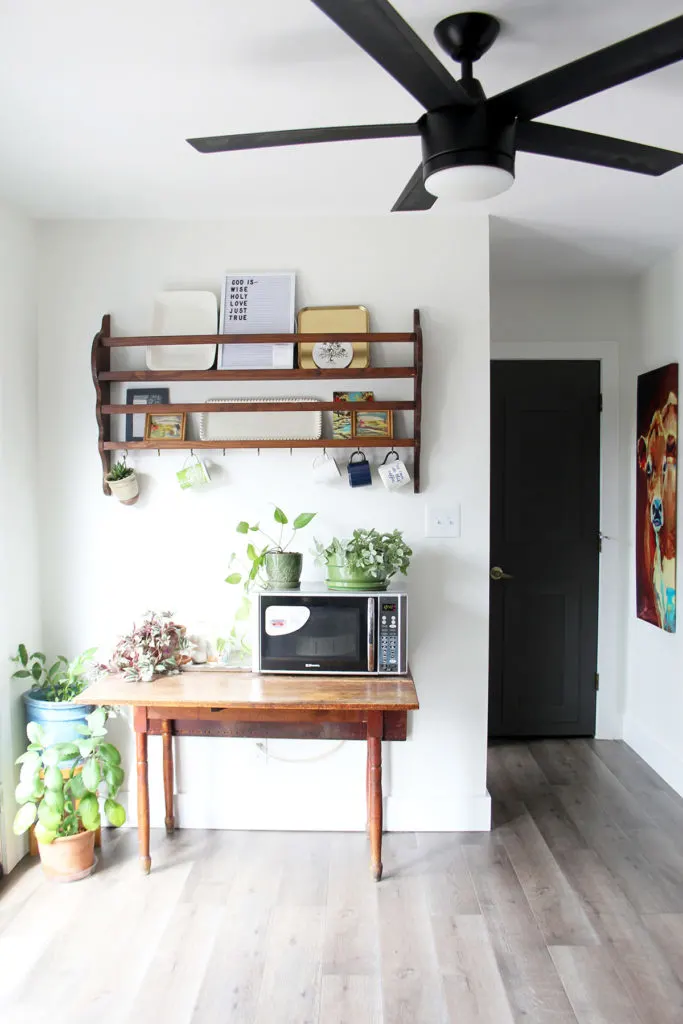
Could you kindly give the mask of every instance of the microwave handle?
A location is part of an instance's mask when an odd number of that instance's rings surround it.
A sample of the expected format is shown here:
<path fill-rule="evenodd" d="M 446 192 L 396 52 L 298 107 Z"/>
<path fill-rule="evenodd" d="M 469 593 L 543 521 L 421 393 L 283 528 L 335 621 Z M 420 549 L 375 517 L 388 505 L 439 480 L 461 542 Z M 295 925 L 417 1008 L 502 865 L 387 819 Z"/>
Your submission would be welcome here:
<path fill-rule="evenodd" d="M 373 598 L 368 598 L 367 605 L 367 672 L 375 672 L 375 618 L 376 600 Z"/>

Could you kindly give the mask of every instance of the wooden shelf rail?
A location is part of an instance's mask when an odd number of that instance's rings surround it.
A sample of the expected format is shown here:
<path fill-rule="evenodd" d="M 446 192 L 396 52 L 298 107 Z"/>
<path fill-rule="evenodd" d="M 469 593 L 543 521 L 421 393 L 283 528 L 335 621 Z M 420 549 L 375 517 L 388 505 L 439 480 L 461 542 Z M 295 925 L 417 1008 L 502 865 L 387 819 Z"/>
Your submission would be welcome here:
<path fill-rule="evenodd" d="M 242 449 L 270 449 L 345 448 L 349 449 L 364 448 L 415 448 L 416 443 L 414 438 L 391 439 L 372 437 L 354 437 L 341 439 L 331 439 L 327 438 L 298 440 L 278 439 L 260 440 L 192 440 L 126 441 L 104 441 L 104 451 L 124 451 L 129 449 L 166 450 L 184 450 L 207 449 L 217 450 Z M 140 406 L 135 408 L 139 412 Z"/>
<path fill-rule="evenodd" d="M 211 335 L 110 337 L 111 318 L 106 314 L 92 344 L 91 369 L 96 392 L 96 414 L 98 425 L 98 444 L 104 476 L 109 472 L 112 451 L 133 449 L 168 450 L 300 449 L 353 448 L 413 448 L 413 480 L 415 493 L 420 491 L 420 470 L 423 344 L 419 310 L 414 310 L 412 333 L 323 334 Z M 343 439 L 204 441 L 199 440 L 131 441 L 114 441 L 111 436 L 111 416 L 140 413 L 152 409 L 157 414 L 218 412 L 341 411 L 339 402 L 322 401 L 305 403 L 295 400 L 276 402 L 194 402 L 160 404 L 149 407 L 111 403 L 111 382 L 234 381 L 272 381 L 357 380 L 362 379 L 413 379 L 413 397 L 411 401 L 377 401 L 352 403 L 355 411 L 391 410 L 413 412 L 414 437 L 392 439 L 368 437 Z M 411 343 L 413 347 L 413 365 L 334 370 L 312 369 L 265 370 L 111 370 L 111 349 L 182 345 L 325 342 L 338 340 L 341 336 L 359 342 L 390 343 Z M 104 493 L 111 493 L 103 478 Z"/>

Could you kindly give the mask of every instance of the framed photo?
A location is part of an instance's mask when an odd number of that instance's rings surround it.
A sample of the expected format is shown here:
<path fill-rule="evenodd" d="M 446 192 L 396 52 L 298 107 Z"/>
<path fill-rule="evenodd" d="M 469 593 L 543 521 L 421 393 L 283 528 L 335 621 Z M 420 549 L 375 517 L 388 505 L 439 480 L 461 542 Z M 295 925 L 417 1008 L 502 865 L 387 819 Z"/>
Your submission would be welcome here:
<path fill-rule="evenodd" d="M 126 390 L 126 405 L 141 405 L 168 404 L 170 393 L 169 388 L 131 388 Z M 145 429 L 145 413 L 138 414 L 126 414 L 125 441 L 144 441 Z"/>
<path fill-rule="evenodd" d="M 372 411 L 361 411 L 353 413 L 354 421 L 354 437 L 374 437 L 393 438 L 393 415 L 391 410 Z"/>
<path fill-rule="evenodd" d="M 145 441 L 185 440 L 186 427 L 186 412 L 171 414 L 161 414 L 147 413 L 145 429 Z"/>
<path fill-rule="evenodd" d="M 350 411 L 332 413 L 333 438 L 338 439 L 351 439 L 353 435 L 353 413 Z M 333 391 L 333 401 L 338 402 L 365 402 L 374 401 L 374 392 L 366 391 L 355 391 L 347 392 Z"/>

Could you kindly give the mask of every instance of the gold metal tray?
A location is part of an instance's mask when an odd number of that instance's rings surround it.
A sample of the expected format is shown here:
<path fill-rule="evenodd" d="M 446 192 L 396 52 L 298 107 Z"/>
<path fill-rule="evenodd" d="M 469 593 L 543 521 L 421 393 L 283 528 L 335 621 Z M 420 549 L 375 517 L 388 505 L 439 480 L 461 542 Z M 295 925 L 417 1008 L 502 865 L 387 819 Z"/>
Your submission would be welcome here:
<path fill-rule="evenodd" d="M 369 333 L 369 312 L 365 306 L 304 307 L 299 311 L 297 319 L 297 333 L 336 333 L 350 335 L 356 333 Z M 363 368 L 368 366 L 370 362 L 369 342 L 353 342 L 353 357 L 349 367 L 356 368 Z M 313 359 L 313 343 L 299 342 L 298 347 L 298 359 L 299 369 L 315 369 L 316 365 Z"/>

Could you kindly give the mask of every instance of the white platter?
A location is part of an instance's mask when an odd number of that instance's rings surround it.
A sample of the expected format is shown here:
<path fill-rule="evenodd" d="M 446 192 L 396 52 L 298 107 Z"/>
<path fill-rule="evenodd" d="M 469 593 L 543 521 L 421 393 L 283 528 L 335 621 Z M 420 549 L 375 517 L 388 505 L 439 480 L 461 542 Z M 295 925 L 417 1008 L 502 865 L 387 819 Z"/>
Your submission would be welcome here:
<path fill-rule="evenodd" d="M 204 441 L 253 440 L 300 440 L 319 439 L 322 435 L 322 413 L 318 411 L 293 410 L 289 411 L 257 412 L 212 412 L 200 414 L 200 439 Z M 318 397 L 257 397 L 238 399 L 209 399 L 213 403 L 229 403 L 237 406 L 247 403 L 274 403 L 289 401 L 302 403 L 319 401 Z"/>
<path fill-rule="evenodd" d="M 218 307 L 215 295 L 207 291 L 179 291 L 162 291 L 155 295 L 152 334 L 168 336 L 217 334 Z M 148 346 L 146 350 L 146 364 L 150 370 L 205 370 L 211 368 L 216 356 L 216 344 L 201 345 Z"/>

